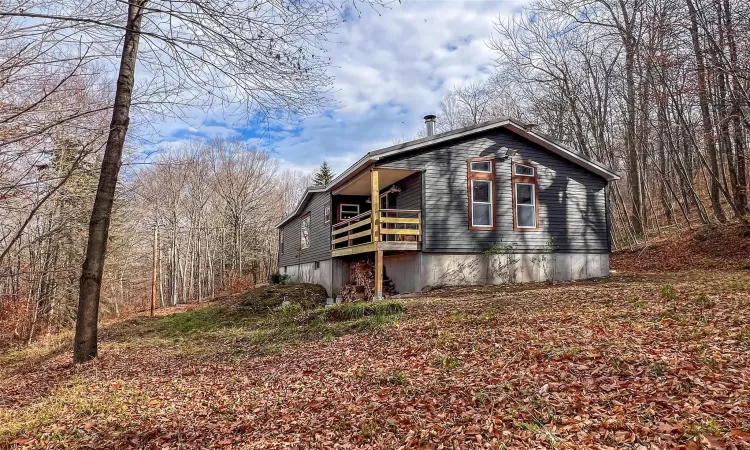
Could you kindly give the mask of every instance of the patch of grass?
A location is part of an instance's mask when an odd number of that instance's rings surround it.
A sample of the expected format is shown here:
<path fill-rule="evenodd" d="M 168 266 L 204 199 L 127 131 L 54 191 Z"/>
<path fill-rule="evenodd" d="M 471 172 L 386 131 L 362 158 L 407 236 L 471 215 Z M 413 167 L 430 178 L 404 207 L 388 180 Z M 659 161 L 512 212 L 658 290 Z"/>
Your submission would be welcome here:
<path fill-rule="evenodd" d="M 361 427 L 361 436 L 368 440 L 372 439 L 380 434 L 385 429 L 386 423 L 381 419 L 377 419 L 370 420 L 363 423 Z"/>
<path fill-rule="evenodd" d="M 685 431 L 683 435 L 683 439 L 688 440 L 704 435 L 721 435 L 725 430 L 717 420 L 711 417 L 709 420 L 696 423 L 690 423 L 685 426 Z"/>
<path fill-rule="evenodd" d="M 315 340 L 331 341 L 337 336 L 380 329 L 384 326 L 396 322 L 405 309 L 399 302 L 350 303 L 333 307 L 324 307 L 307 311 L 299 304 L 294 303 L 276 310 L 259 311 L 236 304 L 211 306 L 157 318 L 139 318 L 119 324 L 105 333 L 105 340 L 111 345 L 132 349 L 148 347 L 158 347 L 184 356 L 217 355 L 228 355 L 237 357 L 279 353 L 287 345 L 302 341 Z"/>
<path fill-rule="evenodd" d="M 279 284 L 262 286 L 252 289 L 246 293 L 239 296 L 240 305 L 244 308 L 256 312 L 266 312 L 274 309 L 280 307 L 285 300 L 293 304 L 299 305 L 302 309 L 311 309 L 325 305 L 327 297 L 326 290 L 321 285 L 306 283 L 297 283 L 288 285 Z"/>
<path fill-rule="evenodd" d="M 321 322 L 341 322 L 360 319 L 369 317 L 382 318 L 401 315 L 406 310 L 402 303 L 394 301 L 376 301 L 374 302 L 360 302 L 344 304 L 315 310 L 303 316 L 300 320 L 301 323 L 312 323 L 318 320 Z"/>
<path fill-rule="evenodd" d="M 126 420 L 130 404 L 146 403 L 148 399 L 144 394 L 129 388 L 123 381 L 111 382 L 107 385 L 87 383 L 80 379 L 73 379 L 36 403 L 24 408 L 7 410 L 0 408 L 0 446 L 19 436 L 35 433 L 39 430 L 59 423 L 60 418 L 64 418 L 72 423 L 80 423 L 83 433 L 86 426 L 116 426 Z"/>
<path fill-rule="evenodd" d="M 668 373 L 670 368 L 668 364 L 662 361 L 650 364 L 648 371 L 651 376 L 659 378 L 664 376 Z"/>
<path fill-rule="evenodd" d="M 387 373 L 381 376 L 380 380 L 380 384 L 386 385 L 403 386 L 409 384 L 409 376 L 404 372 L 395 370 Z"/>
<path fill-rule="evenodd" d="M 673 320 L 678 322 L 682 320 L 681 316 L 674 307 L 669 307 L 657 313 L 654 317 L 658 321 L 663 321 L 667 319 Z"/>
<path fill-rule="evenodd" d="M 677 338 L 678 341 L 683 342 L 698 342 L 703 341 L 706 337 L 710 335 L 709 331 L 704 328 L 696 328 L 679 335 Z"/>
<path fill-rule="evenodd" d="M 737 339 L 741 342 L 750 345 L 750 327 L 745 327 L 741 328 L 739 334 L 738 332 Z"/>
<path fill-rule="evenodd" d="M 468 320 L 468 316 L 466 313 L 462 312 L 455 312 L 447 317 L 446 320 L 450 321 L 451 322 L 462 322 Z"/>
<path fill-rule="evenodd" d="M 580 348 L 576 346 L 564 346 L 558 347 L 550 345 L 546 345 L 540 350 L 542 358 L 551 359 L 569 359 L 580 353 Z"/>
<path fill-rule="evenodd" d="M 541 430 L 541 426 L 535 423 L 530 423 L 523 422 L 519 423 L 519 429 L 526 431 L 534 432 L 535 433 Z"/>
<path fill-rule="evenodd" d="M 674 300 L 677 298 L 677 294 L 675 289 L 673 285 L 669 284 L 665 285 L 660 288 L 660 293 L 661 297 L 667 300 Z"/>
<path fill-rule="evenodd" d="M 700 360 L 701 363 L 710 369 L 713 370 L 718 368 L 720 364 L 720 361 L 712 356 L 708 356 L 704 357 L 701 357 Z"/>
<path fill-rule="evenodd" d="M 71 349 L 71 344 L 73 340 L 74 331 L 70 330 L 59 334 L 52 339 L 42 342 L 6 351 L 0 351 L 0 376 L 2 376 L 5 370 L 21 365 L 33 366 L 44 360 Z"/>
<path fill-rule="evenodd" d="M 716 302 L 705 294 L 700 294 L 696 301 L 695 302 L 696 306 L 697 306 L 703 309 L 710 309 L 715 307 L 716 306 Z"/>
<path fill-rule="evenodd" d="M 463 361 L 459 358 L 451 356 L 440 355 L 435 358 L 433 362 L 435 366 L 447 370 L 452 370 L 460 367 L 463 365 Z"/>
<path fill-rule="evenodd" d="M 648 303 L 645 301 L 637 297 L 628 297 L 628 302 L 632 305 L 634 309 L 639 310 L 645 309 L 648 308 Z"/>

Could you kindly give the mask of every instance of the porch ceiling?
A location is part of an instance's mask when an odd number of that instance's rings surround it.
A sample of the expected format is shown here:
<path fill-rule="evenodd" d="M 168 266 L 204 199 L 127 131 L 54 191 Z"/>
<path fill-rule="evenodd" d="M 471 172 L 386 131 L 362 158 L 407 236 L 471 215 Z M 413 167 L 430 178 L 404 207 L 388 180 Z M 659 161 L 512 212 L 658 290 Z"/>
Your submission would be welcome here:
<path fill-rule="evenodd" d="M 370 171 L 366 170 L 340 188 L 333 192 L 333 195 L 363 195 L 370 196 L 371 192 L 371 182 Z M 407 177 L 418 172 L 416 171 L 401 169 L 376 169 L 379 174 L 379 187 L 382 189 Z"/>

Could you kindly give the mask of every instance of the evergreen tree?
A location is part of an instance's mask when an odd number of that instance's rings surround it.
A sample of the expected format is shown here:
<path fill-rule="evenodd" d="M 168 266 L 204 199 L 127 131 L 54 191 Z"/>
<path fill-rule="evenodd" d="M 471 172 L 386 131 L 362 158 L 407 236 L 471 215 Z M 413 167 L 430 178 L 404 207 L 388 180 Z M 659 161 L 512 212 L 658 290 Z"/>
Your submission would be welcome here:
<path fill-rule="evenodd" d="M 335 174 L 328 165 L 326 161 L 324 161 L 318 170 L 314 172 L 313 177 L 313 184 L 316 185 L 325 186 L 329 184 L 334 180 Z"/>

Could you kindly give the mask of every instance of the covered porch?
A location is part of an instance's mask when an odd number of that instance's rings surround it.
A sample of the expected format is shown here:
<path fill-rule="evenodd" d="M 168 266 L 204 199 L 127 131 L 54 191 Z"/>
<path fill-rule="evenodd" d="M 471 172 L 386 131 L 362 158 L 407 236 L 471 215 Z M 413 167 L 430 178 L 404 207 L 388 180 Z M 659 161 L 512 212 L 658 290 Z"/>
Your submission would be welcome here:
<path fill-rule="evenodd" d="M 373 167 L 363 172 L 332 192 L 332 215 L 335 219 L 332 228 L 331 244 L 332 256 L 334 258 L 366 253 L 375 253 L 375 298 L 382 298 L 383 258 L 384 252 L 394 252 L 417 251 L 421 249 L 422 237 L 422 213 L 420 209 L 400 209 L 396 207 L 401 190 L 399 182 L 419 172 L 411 170 L 390 169 Z"/>

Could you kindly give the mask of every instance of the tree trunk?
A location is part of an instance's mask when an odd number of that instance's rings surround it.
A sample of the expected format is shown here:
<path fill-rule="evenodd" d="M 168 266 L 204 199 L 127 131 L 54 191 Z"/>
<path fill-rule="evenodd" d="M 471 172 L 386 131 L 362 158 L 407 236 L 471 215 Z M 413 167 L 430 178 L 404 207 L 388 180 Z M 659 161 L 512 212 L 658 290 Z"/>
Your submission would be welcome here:
<path fill-rule="evenodd" d="M 98 314 L 99 310 L 101 284 L 111 215 L 124 145 L 129 123 L 129 114 L 135 77 L 137 54 L 143 10 L 146 0 L 134 0 L 129 4 L 128 11 L 127 28 L 125 34 L 110 128 L 102 163 L 97 191 L 90 220 L 86 255 L 82 268 L 74 345 L 74 363 L 82 363 L 97 357 Z"/>
<path fill-rule="evenodd" d="M 639 157 L 636 139 L 636 99 L 634 70 L 635 72 L 636 41 L 633 26 L 636 14 L 634 10 L 632 16 L 627 13 L 626 2 L 619 1 L 624 20 L 620 30 L 625 52 L 626 104 L 626 132 L 625 139 L 627 158 L 628 179 L 632 200 L 631 221 L 636 234 L 642 234 L 645 230 L 645 211 L 641 171 L 639 165 Z"/>
<path fill-rule="evenodd" d="M 703 127 L 704 143 L 708 154 L 709 166 L 712 173 L 709 191 L 713 211 L 717 219 L 721 222 L 726 221 L 726 217 L 723 211 L 720 201 L 720 190 L 719 179 L 720 175 L 714 132 L 710 113 L 704 56 L 699 40 L 697 16 L 697 12 L 692 0 L 686 0 L 689 12 L 690 20 L 690 32 L 696 60 L 698 92 Z"/>
<path fill-rule="evenodd" d="M 724 11 L 727 39 L 730 55 L 730 71 L 732 75 L 732 107 L 731 112 L 733 128 L 733 135 L 735 146 L 737 166 L 736 171 L 737 175 L 735 191 L 736 195 L 735 201 L 739 215 L 743 217 L 747 214 L 748 210 L 745 140 L 741 118 L 742 114 L 741 97 L 741 83 L 740 78 L 737 74 L 737 69 L 738 59 L 736 42 L 729 0 L 724 0 Z"/>

